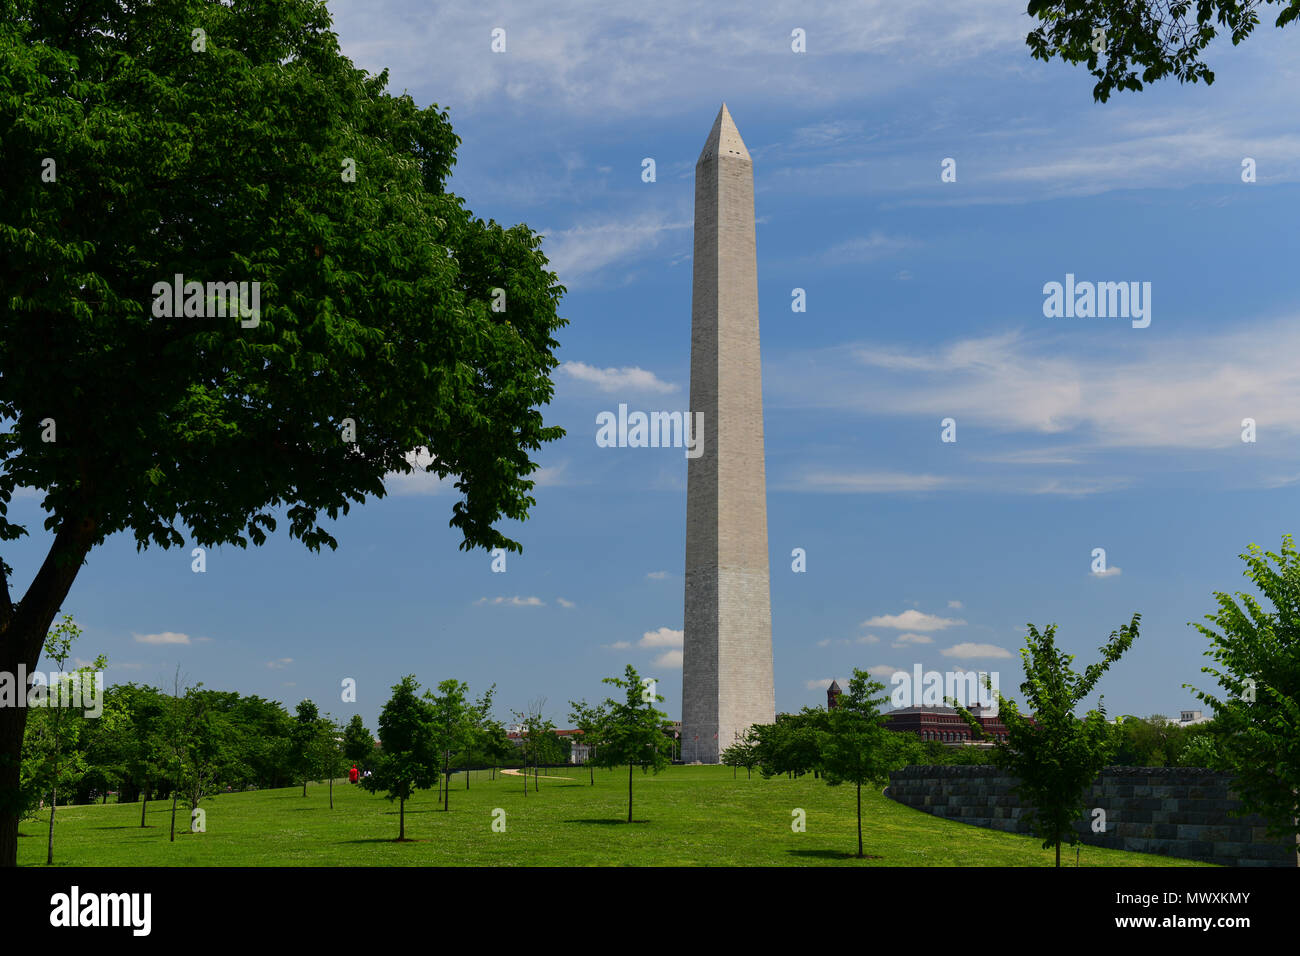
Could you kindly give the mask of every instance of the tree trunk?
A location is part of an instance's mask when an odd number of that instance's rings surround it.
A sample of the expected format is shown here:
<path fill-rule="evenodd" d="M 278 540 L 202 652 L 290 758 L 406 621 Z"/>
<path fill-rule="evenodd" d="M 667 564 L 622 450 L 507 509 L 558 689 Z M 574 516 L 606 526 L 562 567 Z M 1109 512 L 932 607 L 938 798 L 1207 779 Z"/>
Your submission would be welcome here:
<path fill-rule="evenodd" d="M 333 809 L 332 788 L 332 782 L 333 778 L 332 773 L 329 779 L 329 806 L 331 810 Z"/>
<path fill-rule="evenodd" d="M 146 825 L 145 820 L 145 816 L 148 799 L 148 793 L 147 789 L 141 792 L 142 806 L 140 828 L 145 828 Z"/>
<path fill-rule="evenodd" d="M 307 780 L 304 775 L 302 796 L 305 797 L 307 796 Z"/>
<path fill-rule="evenodd" d="M 590 763 L 590 757 L 588 761 L 589 765 L 589 770 L 591 785 L 594 786 L 594 765 Z"/>
<path fill-rule="evenodd" d="M 52 793 L 49 826 L 47 853 L 47 865 L 52 865 L 53 861 L 53 839 L 55 812 L 57 803 L 57 783 L 52 784 Z M 57 781 L 57 760 L 55 766 L 55 780 Z"/>
<path fill-rule="evenodd" d="M 30 674 L 36 668 L 45 638 L 56 614 L 62 605 L 97 535 L 97 521 L 89 517 L 64 520 L 41 566 L 24 596 L 17 605 L 12 604 L 8 579 L 0 564 L 0 671 L 16 675 L 20 662 Z M 16 867 L 21 754 L 28 707 L 0 708 L 0 866 Z"/>
<path fill-rule="evenodd" d="M 1061 866 L 1060 859 L 1061 841 L 1058 835 L 1056 842 L 1056 860 L 1055 865 L 1058 869 Z"/>
<path fill-rule="evenodd" d="M 404 798 L 399 798 L 399 841 L 404 840 Z"/>
<path fill-rule="evenodd" d="M 628 823 L 632 822 L 633 788 L 633 763 L 629 761 L 629 776 L 628 780 L 629 784 L 629 796 Z"/>
<path fill-rule="evenodd" d="M 857 783 L 857 818 L 858 840 L 858 858 L 863 858 L 863 843 L 861 821 L 861 783 Z"/>
<path fill-rule="evenodd" d="M 170 836 L 170 842 L 174 842 L 175 830 L 175 820 L 178 792 L 178 788 L 174 788 L 172 793 L 173 799 L 171 811 Z"/>

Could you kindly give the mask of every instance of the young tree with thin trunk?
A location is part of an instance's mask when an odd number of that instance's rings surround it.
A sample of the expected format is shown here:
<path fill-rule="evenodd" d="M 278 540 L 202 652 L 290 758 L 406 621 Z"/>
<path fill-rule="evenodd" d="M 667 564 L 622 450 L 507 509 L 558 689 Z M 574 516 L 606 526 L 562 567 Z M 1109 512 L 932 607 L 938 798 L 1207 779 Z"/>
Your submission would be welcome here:
<path fill-rule="evenodd" d="M 868 672 L 854 668 L 846 693 L 841 694 L 834 709 L 825 712 L 824 728 L 818 732 L 822 755 L 821 769 L 828 786 L 850 783 L 855 785 L 858 846 L 857 856 L 860 860 L 864 855 L 861 806 L 861 790 L 864 785 L 882 784 L 887 781 L 889 771 L 905 763 L 905 748 L 897 746 L 900 736 L 886 729 L 879 707 L 888 700 L 887 696 L 874 696 L 885 691 L 885 685 L 871 679 Z"/>
<path fill-rule="evenodd" d="M 600 743 L 600 733 L 608 716 L 602 704 L 593 706 L 584 701 L 570 702 L 571 709 L 569 719 L 582 734 L 582 742 L 587 748 L 586 762 L 589 768 L 590 785 L 594 786 L 594 769 L 596 765 L 593 759 L 596 749 Z"/>
<path fill-rule="evenodd" d="M 466 751 L 472 742 L 474 725 L 477 719 L 477 714 L 468 698 L 469 684 L 453 679 L 441 681 L 437 686 L 438 693 L 426 692 L 426 698 L 429 702 L 435 733 L 436 746 L 442 758 L 442 799 L 444 812 L 449 811 L 450 769 L 452 756 Z"/>
<path fill-rule="evenodd" d="M 296 773 L 302 782 L 302 797 L 306 797 L 308 780 L 314 777 L 319 770 L 320 756 L 319 738 L 321 734 L 320 717 L 317 706 L 310 699 L 298 703 L 292 737 L 293 747 L 293 761 Z"/>
<path fill-rule="evenodd" d="M 73 4 L 0 0 L 0 169 L 11 172 L 0 198 L 0 537 L 5 543 L 27 532 L 8 513 L 16 488 L 33 488 L 47 514 L 48 552 L 15 601 L 12 566 L 0 559 L 0 673 L 35 668 L 47 632 L 92 550 L 120 531 L 142 546 L 183 547 L 185 563 L 218 545 L 262 545 L 281 523 L 311 551 L 337 544 L 323 524 L 386 492 L 385 475 L 426 472 L 456 483 L 450 521 L 469 548 L 522 550 L 495 526 L 504 519 L 522 520 L 535 505 L 532 454 L 564 434 L 540 413 L 554 393 L 560 287 L 531 228 L 478 219 L 447 186 L 459 141 L 445 112 L 388 92 L 388 74 L 359 71 L 341 52 L 325 4 L 314 0 L 235 4 L 173 0 L 162 17 L 156 5 L 113 0 Z M 0 708 L 0 866 L 16 863 L 20 759 L 26 708 Z M 205 49 L 192 49 L 190 30 L 203 30 Z"/>
<path fill-rule="evenodd" d="M 1025 803 L 1026 816 L 1047 849 L 1055 846 L 1057 867 L 1063 839 L 1075 846 L 1079 838 L 1072 824 L 1085 814 L 1085 793 L 1111 758 L 1115 745 L 1114 734 L 1106 719 L 1103 699 L 1081 719 L 1073 711 L 1093 692 L 1101 676 L 1127 651 L 1139 634 L 1140 615 L 1135 613 L 1130 623 L 1111 633 L 1107 642 L 1099 650 L 1102 659 L 1079 674 L 1071 666 L 1076 657 L 1056 647 L 1054 623 L 1041 633 L 1031 624 L 1021 656 L 1026 680 L 1020 685 L 1029 713 L 1022 715 L 1016 704 L 997 693 L 999 719 L 1007 728 L 1007 740 L 994 742 L 993 763 L 1019 780 L 1014 789 Z M 985 737 L 979 719 L 957 701 L 950 699 L 977 739 Z M 994 692 L 986 674 L 985 687 Z"/>
<path fill-rule="evenodd" d="M 411 674 L 392 688 L 393 693 L 380 714 L 379 729 L 382 751 L 371 777 L 364 778 L 363 785 L 371 792 L 383 791 L 388 800 L 399 802 L 399 842 L 405 841 L 404 804 L 419 790 L 436 786 L 440 780 L 439 763 L 433 713 L 429 702 L 419 695 L 419 684 Z"/>
<path fill-rule="evenodd" d="M 602 743 L 595 757 L 598 766 L 613 768 L 626 764 L 628 771 L 628 823 L 633 823 L 633 769 L 639 765 L 657 772 L 670 764 L 664 751 L 666 740 L 663 729 L 668 720 L 668 716 L 653 705 L 665 699 L 654 691 L 654 680 L 640 676 L 634 667 L 628 664 L 623 678 L 611 677 L 602 681 L 624 690 L 623 699 L 607 698 L 602 706 L 607 717 L 598 735 Z"/>
<path fill-rule="evenodd" d="M 27 693 L 25 706 L 41 708 L 27 737 L 28 756 L 26 776 L 50 797 L 46 864 L 52 866 L 55 818 L 60 787 L 72 787 L 87 769 L 82 748 L 88 732 L 86 713 L 79 706 L 83 698 L 83 687 L 93 686 L 94 674 L 104 669 L 107 661 L 102 655 L 90 666 L 66 673 L 65 668 L 73 643 L 83 634 L 69 614 L 50 631 L 43 648 L 45 656 L 57 663 L 58 671 L 51 685 L 34 685 Z"/>

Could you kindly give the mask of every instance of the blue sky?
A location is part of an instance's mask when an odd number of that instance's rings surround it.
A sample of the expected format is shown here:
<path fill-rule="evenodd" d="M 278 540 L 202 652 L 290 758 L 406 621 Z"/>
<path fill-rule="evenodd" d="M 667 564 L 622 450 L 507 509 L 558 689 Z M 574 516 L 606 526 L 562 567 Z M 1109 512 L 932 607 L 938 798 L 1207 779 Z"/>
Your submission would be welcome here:
<path fill-rule="evenodd" d="M 1059 624 L 1058 640 L 1087 665 L 1110 632 L 1141 611 L 1141 638 L 1101 682 L 1108 712 L 1146 714 L 1199 706 L 1182 684 L 1199 681 L 1207 641 L 1188 624 L 1214 609 L 1213 591 L 1246 588 L 1238 555 L 1253 541 L 1275 550 L 1294 523 L 1300 468 L 1300 282 L 1294 234 L 1300 187 L 1298 36 L 1263 23 L 1244 45 L 1211 47 L 1214 86 L 1164 84 L 1095 105 L 1087 71 L 1030 59 L 1023 2 L 802 3 L 796 6 L 664 3 L 617 10 L 595 3 L 441 5 L 373 0 L 329 3 L 345 54 L 368 71 L 389 67 L 392 89 L 446 108 L 462 141 L 452 187 L 480 217 L 533 226 L 567 290 L 556 398 L 545 415 L 569 434 L 544 450 L 533 517 L 507 530 L 525 546 L 496 574 L 485 552 L 461 553 L 447 524 L 454 494 L 434 480 L 408 477 L 334 526 L 340 550 L 316 556 L 281 534 L 261 549 L 209 551 L 205 574 L 192 574 L 188 550 L 138 552 L 120 536 L 93 553 L 65 605 L 86 629 L 79 655 L 109 655 L 108 680 L 170 684 L 177 666 L 193 682 L 296 702 L 307 696 L 340 719 L 359 711 L 371 728 L 392 684 L 409 672 L 426 684 L 456 676 L 477 692 L 496 682 L 499 717 L 539 697 L 561 725 L 570 699 L 606 696 L 600 681 L 630 662 L 659 681 L 666 711 L 679 717 L 686 461 L 680 449 L 597 448 L 595 415 L 606 410 L 688 408 L 693 165 L 724 99 L 754 159 L 777 710 L 824 702 L 823 686 L 853 669 L 998 670 L 1002 691 L 1016 698 L 1025 623 Z M 1045 318 L 1043 286 L 1070 273 L 1079 280 L 1151 282 L 1151 326 L 1114 318 Z M 34 534 L 5 550 L 23 588 L 47 548 L 36 497 L 14 501 Z M 357 704 L 339 701 L 343 678 L 358 680 Z M 957 420 L 957 442 L 940 442 L 941 418 Z M 1090 572 L 1096 547 L 1106 548 L 1109 575 Z M 941 161 L 955 158 L 957 182 L 940 182 Z M 1240 441 L 1244 417 L 1257 420 L 1257 442 Z M 807 550 L 807 573 L 790 570 L 795 547 Z M 807 53 L 790 51 L 793 29 L 806 30 Z M 791 312 L 792 289 L 806 290 L 807 312 Z M 495 27 L 506 29 L 506 53 L 490 51 Z M 1243 158 L 1255 159 L 1257 182 L 1242 182 Z M 645 157 L 656 160 L 656 182 L 641 181 Z"/>

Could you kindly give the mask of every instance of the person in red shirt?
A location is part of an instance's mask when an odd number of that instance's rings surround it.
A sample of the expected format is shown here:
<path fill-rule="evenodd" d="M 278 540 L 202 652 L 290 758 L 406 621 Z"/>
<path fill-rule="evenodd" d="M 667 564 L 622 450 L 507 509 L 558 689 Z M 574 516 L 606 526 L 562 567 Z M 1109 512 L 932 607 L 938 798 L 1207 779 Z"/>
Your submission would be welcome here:
<path fill-rule="evenodd" d="M 357 783 L 359 775 L 357 767 L 353 765 L 349 773 L 349 781 L 353 784 Z"/>

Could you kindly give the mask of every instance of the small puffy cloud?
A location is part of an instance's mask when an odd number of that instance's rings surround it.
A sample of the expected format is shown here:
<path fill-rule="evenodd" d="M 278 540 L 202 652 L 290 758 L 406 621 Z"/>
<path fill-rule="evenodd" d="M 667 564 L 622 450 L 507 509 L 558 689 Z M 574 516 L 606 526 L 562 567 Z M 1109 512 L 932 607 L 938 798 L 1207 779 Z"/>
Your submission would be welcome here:
<path fill-rule="evenodd" d="M 293 658 L 286 657 L 266 662 L 267 669 L 283 669 L 293 662 Z"/>
<path fill-rule="evenodd" d="M 661 627 L 655 631 L 645 632 L 639 642 L 640 647 L 682 647 L 684 643 L 684 630 L 673 630 L 667 627 Z"/>
<path fill-rule="evenodd" d="M 820 690 L 824 691 L 828 689 L 833 680 L 838 682 L 838 678 L 827 678 L 823 679 L 805 680 L 805 688 L 808 690 Z M 841 687 L 845 687 L 846 681 L 840 681 Z"/>
<path fill-rule="evenodd" d="M 950 609 L 963 609 L 963 603 L 958 600 L 949 600 L 947 603 L 947 607 Z"/>
<path fill-rule="evenodd" d="M 945 618 L 911 609 L 896 615 L 883 615 L 870 618 L 861 624 L 865 627 L 882 627 L 902 630 L 928 632 L 966 624 L 965 620 Z"/>
<path fill-rule="evenodd" d="M 194 642 L 187 634 L 174 632 L 162 632 L 154 634 L 133 634 L 134 640 L 139 643 L 158 645 L 170 645 L 174 644 L 189 645 Z"/>
<path fill-rule="evenodd" d="M 567 600 L 561 597 L 557 597 L 556 601 L 561 607 L 568 608 L 572 608 L 576 607 L 576 603 Z"/>
<path fill-rule="evenodd" d="M 631 648 L 632 646 L 628 641 L 619 641 L 611 644 L 603 645 L 601 646 L 612 650 L 626 650 Z"/>
<path fill-rule="evenodd" d="M 824 639 L 817 642 L 817 647 L 827 647 L 832 643 L 832 639 Z"/>
<path fill-rule="evenodd" d="M 866 668 L 867 672 L 873 677 L 880 678 L 887 680 L 900 669 L 892 665 L 879 664 Z"/>
<path fill-rule="evenodd" d="M 1090 572 L 1090 576 L 1101 578 L 1119 576 L 1122 572 L 1121 568 L 1117 566 L 1109 566 L 1103 571 L 1096 571 Z"/>
<path fill-rule="evenodd" d="M 1012 658 L 1013 654 L 1009 651 L 996 645 L 970 642 L 963 642 L 940 651 L 944 656 L 960 658 Z"/>
<path fill-rule="evenodd" d="M 653 663 L 655 667 L 678 669 L 682 668 L 683 658 L 683 651 L 679 649 L 673 649 L 665 652 L 656 658 Z"/>
<path fill-rule="evenodd" d="M 384 479 L 387 490 L 393 495 L 433 495 L 450 488 L 454 484 L 455 478 L 442 479 L 437 474 L 424 470 L 434 462 L 434 456 L 425 446 L 405 454 L 405 460 L 413 469 L 410 473 L 389 472 Z"/>
<path fill-rule="evenodd" d="M 868 634 L 857 637 L 855 642 L 861 644 L 872 644 L 879 643 L 880 639 L 879 637 L 873 634 Z"/>
<path fill-rule="evenodd" d="M 593 385 L 601 391 L 607 393 L 624 392 L 666 394 L 678 391 L 678 385 L 661 380 L 652 372 L 636 367 L 610 368 L 601 369 L 581 362 L 567 361 L 560 366 L 559 371 L 576 380 Z"/>
<path fill-rule="evenodd" d="M 911 633 L 905 633 L 898 636 L 894 641 L 891 646 L 895 648 L 902 648 L 910 645 L 925 644 L 929 644 L 933 643 L 933 638 L 926 635 Z"/>
<path fill-rule="evenodd" d="M 474 603 L 478 605 L 488 604 L 495 605 L 505 605 L 521 607 L 545 606 L 545 602 L 536 596 L 524 597 L 517 596 L 509 597 L 500 596 L 493 598 L 482 597 Z"/>
<path fill-rule="evenodd" d="M 646 577 L 650 579 L 659 580 L 665 579 L 668 575 L 667 571 L 662 570 L 647 573 Z"/>

